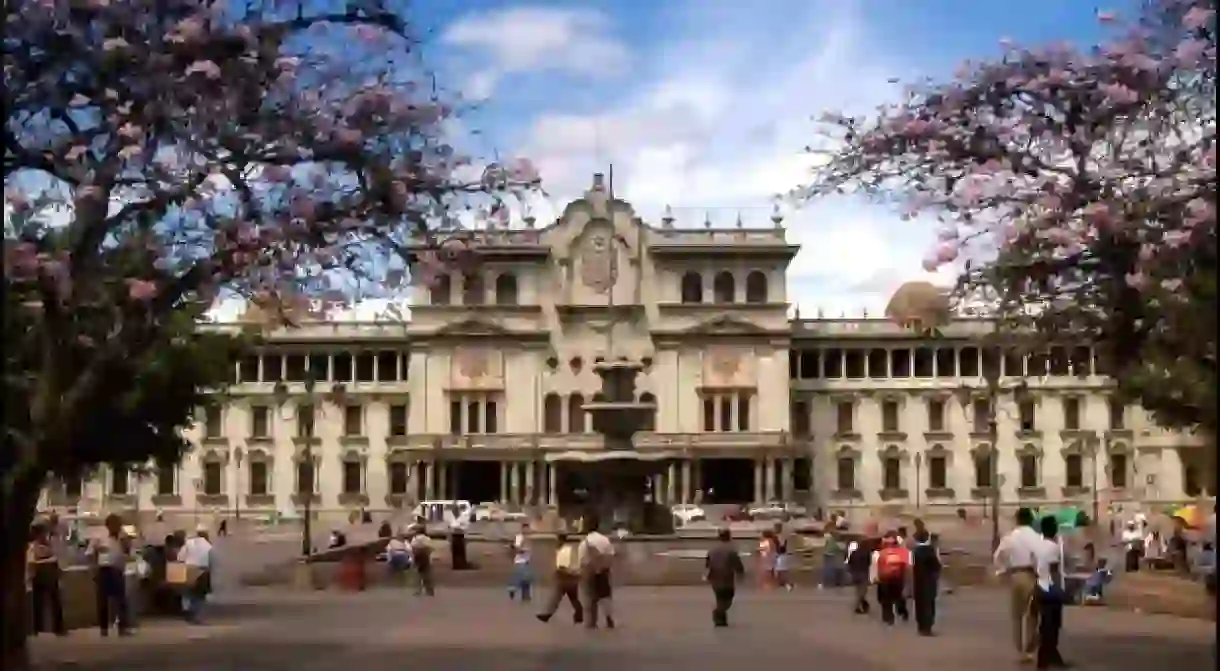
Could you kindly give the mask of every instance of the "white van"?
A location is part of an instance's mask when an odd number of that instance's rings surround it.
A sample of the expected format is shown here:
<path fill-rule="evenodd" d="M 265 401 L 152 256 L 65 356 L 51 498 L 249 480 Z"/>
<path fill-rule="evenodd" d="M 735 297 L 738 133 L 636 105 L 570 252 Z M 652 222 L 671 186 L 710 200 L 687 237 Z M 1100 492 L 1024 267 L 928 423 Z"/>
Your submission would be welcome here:
<path fill-rule="evenodd" d="M 432 500 L 419 503 L 412 511 L 413 518 L 423 517 L 428 524 L 444 522 L 452 526 L 466 527 L 473 521 L 474 509 L 473 505 L 467 500 Z"/>

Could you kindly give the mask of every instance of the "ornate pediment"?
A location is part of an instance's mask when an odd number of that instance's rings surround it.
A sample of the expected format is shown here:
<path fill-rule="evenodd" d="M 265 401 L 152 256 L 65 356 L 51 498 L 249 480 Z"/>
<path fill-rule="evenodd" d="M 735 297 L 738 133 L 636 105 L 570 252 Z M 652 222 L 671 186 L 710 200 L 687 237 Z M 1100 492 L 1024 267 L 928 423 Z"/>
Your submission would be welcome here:
<path fill-rule="evenodd" d="M 506 336 L 513 335 L 511 331 L 493 322 L 476 318 L 470 318 L 443 326 L 435 332 L 436 335 L 445 336 Z"/>
<path fill-rule="evenodd" d="M 722 314 L 686 329 L 682 333 L 697 335 L 762 335 L 769 334 L 770 331 L 751 322 L 726 314 Z"/>

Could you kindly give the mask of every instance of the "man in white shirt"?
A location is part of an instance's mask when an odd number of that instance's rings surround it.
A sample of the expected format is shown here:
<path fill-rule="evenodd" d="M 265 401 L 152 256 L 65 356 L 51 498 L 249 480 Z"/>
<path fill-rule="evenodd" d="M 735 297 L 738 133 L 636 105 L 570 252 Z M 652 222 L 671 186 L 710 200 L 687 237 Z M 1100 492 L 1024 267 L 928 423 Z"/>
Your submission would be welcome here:
<path fill-rule="evenodd" d="M 431 564 L 432 554 L 432 545 L 424 527 L 418 524 L 412 526 L 408 532 L 410 539 L 409 545 L 412 555 L 412 562 L 415 568 L 417 580 L 415 594 L 419 596 L 434 596 L 435 591 Z"/>
<path fill-rule="evenodd" d="M 578 553 L 578 560 L 584 585 L 584 609 L 586 613 L 585 626 L 592 629 L 597 627 L 599 610 L 605 614 L 607 628 L 614 628 L 611 580 L 610 568 L 616 551 L 610 539 L 599 532 L 599 518 L 591 513 L 585 519 L 586 536 L 579 546 Z"/>
<path fill-rule="evenodd" d="M 1038 647 L 1036 655 L 1036 665 L 1038 669 L 1065 668 L 1069 666 L 1059 653 L 1059 643 L 1065 597 L 1063 572 L 1064 566 L 1064 555 L 1062 546 L 1057 537 L 1059 522 L 1053 517 L 1043 517 L 1040 524 L 1043 537 L 1041 544 L 1035 550 L 1039 616 Z"/>
<path fill-rule="evenodd" d="M 96 568 L 98 623 L 102 637 L 108 635 L 110 626 L 117 617 L 119 636 L 125 636 L 131 633 L 130 609 L 127 596 L 125 571 L 130 550 L 130 540 L 122 537 L 122 518 L 112 513 L 105 518 L 106 535 L 92 540 L 85 553 Z"/>
<path fill-rule="evenodd" d="M 1014 642 L 1022 663 L 1033 662 L 1037 648 L 1038 616 L 1035 600 L 1037 590 L 1036 557 L 1045 540 L 1039 533 L 1032 528 L 1033 516 L 1031 509 L 1021 507 L 1016 514 L 1016 528 L 1003 537 L 993 556 L 993 560 L 999 572 L 1010 579 L 1010 614 L 1012 621 Z"/>
<path fill-rule="evenodd" d="M 1144 536 L 1136 521 L 1132 520 L 1127 523 L 1125 528 L 1121 535 L 1121 541 L 1124 548 L 1125 568 L 1126 572 L 1135 572 L 1139 570 L 1141 560 L 1143 556 L 1144 546 Z"/>
<path fill-rule="evenodd" d="M 198 624 L 203 605 L 211 591 L 213 546 L 209 541 L 207 528 L 201 525 L 196 530 L 195 535 L 187 539 L 178 554 L 178 561 L 186 565 L 188 570 L 188 582 L 183 591 L 183 610 L 187 623 Z"/>

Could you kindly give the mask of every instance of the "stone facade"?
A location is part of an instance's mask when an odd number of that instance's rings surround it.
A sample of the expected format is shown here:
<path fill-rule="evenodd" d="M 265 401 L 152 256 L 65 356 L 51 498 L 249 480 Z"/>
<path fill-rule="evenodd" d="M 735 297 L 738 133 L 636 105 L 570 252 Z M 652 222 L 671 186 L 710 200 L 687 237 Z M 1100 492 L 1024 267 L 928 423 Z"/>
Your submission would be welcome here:
<path fill-rule="evenodd" d="M 1004 503 L 1050 504 L 1113 501 L 1178 501 L 1197 494 L 1206 473 L 1199 438 L 1156 428 L 1140 408 L 1111 404 L 1107 379 L 1086 348 L 1054 349 L 1042 357 L 1019 357 L 979 346 L 990 325 L 980 320 L 955 320 L 932 342 L 881 319 L 789 319 L 785 268 L 797 252 L 776 215 L 773 228 L 677 229 L 669 218 L 652 227 L 597 184 L 550 226 L 480 232 L 480 274 L 449 277 L 412 297 L 410 319 L 394 322 L 313 321 L 268 334 L 266 347 L 242 359 L 221 405 L 202 412 L 192 435 L 198 447 L 173 471 L 135 476 L 106 470 L 87 482 L 56 485 L 45 503 L 62 506 L 298 514 L 309 491 L 314 509 L 331 515 L 408 506 L 414 500 L 459 498 L 553 505 L 563 496 L 562 467 L 547 460 L 560 451 L 599 449 L 601 441 L 580 407 L 600 386 L 592 366 L 602 357 L 626 356 L 646 364 L 637 391 L 658 408 L 653 429 L 638 436 L 639 451 L 663 450 L 681 455 L 653 484 L 653 496 L 666 502 L 795 500 L 820 508 L 966 506 L 983 504 L 998 483 Z M 993 436 L 984 379 L 999 379 Z M 995 470 L 989 464 L 993 440 L 999 447 Z"/>

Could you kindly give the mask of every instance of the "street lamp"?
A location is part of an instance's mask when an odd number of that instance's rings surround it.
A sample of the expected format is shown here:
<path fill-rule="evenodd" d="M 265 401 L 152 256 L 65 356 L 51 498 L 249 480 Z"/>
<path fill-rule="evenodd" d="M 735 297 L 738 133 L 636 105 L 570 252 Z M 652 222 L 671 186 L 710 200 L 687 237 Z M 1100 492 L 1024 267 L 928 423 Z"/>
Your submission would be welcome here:
<path fill-rule="evenodd" d="M 915 458 L 915 486 L 916 508 L 917 514 L 921 507 L 921 471 L 923 459 L 922 453 L 916 453 Z"/>
<path fill-rule="evenodd" d="M 193 513 L 194 517 L 194 524 L 197 528 L 199 525 L 199 501 L 202 490 L 203 492 L 204 481 L 204 477 L 196 477 L 193 479 L 194 493 L 194 509 Z"/>
<path fill-rule="evenodd" d="M 235 472 L 234 513 L 235 522 L 240 522 L 240 501 L 243 491 L 241 476 L 241 467 L 244 455 L 243 449 L 240 446 L 235 448 L 234 452 Z"/>
<path fill-rule="evenodd" d="M 298 486 L 302 490 L 301 494 L 304 498 L 304 505 L 301 546 L 302 556 L 309 557 L 312 553 L 312 500 L 316 477 L 314 469 L 312 450 L 308 443 L 302 447 L 299 455 L 300 463 L 308 463 L 310 476 L 307 490 Z"/>
<path fill-rule="evenodd" d="M 1000 540 L 999 515 L 1000 511 L 1002 483 L 999 466 L 998 432 L 999 398 L 1001 393 L 1011 392 L 1018 401 L 1022 400 L 1028 391 L 1028 384 L 1023 380 L 1009 387 L 1004 387 L 999 383 L 1000 373 L 998 366 L 990 367 L 985 366 L 983 371 L 986 408 L 986 434 L 990 449 L 989 463 L 991 491 L 991 516 L 992 550 L 998 548 Z M 957 391 L 959 403 L 965 413 L 969 407 L 971 413 L 977 411 L 973 402 L 978 389 L 969 385 L 962 385 Z"/>

